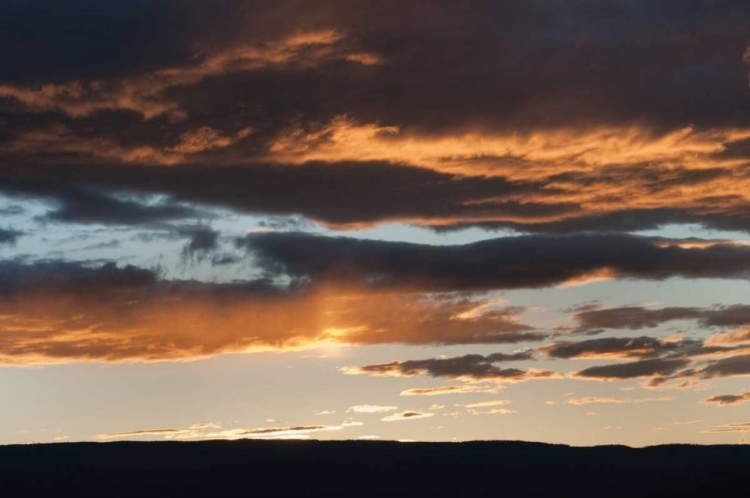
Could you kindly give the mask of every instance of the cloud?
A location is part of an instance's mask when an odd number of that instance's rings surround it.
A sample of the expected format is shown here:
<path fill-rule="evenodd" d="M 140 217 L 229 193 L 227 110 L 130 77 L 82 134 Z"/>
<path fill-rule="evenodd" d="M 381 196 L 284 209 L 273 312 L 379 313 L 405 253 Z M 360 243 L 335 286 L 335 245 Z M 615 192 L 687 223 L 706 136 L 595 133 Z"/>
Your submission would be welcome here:
<path fill-rule="evenodd" d="M 517 413 L 518 412 L 514 410 L 504 409 L 491 409 L 487 410 L 469 410 L 470 415 L 505 415 Z"/>
<path fill-rule="evenodd" d="M 127 111 L 137 113 L 147 120 L 165 116 L 172 121 L 186 120 L 188 116 L 179 103 L 164 97 L 172 88 L 196 85 L 207 78 L 224 76 L 232 73 L 256 71 L 268 67 L 311 67 L 327 59 L 339 59 L 367 65 L 380 62 L 377 56 L 359 53 L 342 47 L 339 43 L 344 37 L 334 30 L 326 30 L 298 34 L 261 45 L 237 45 L 199 58 L 190 64 L 177 67 L 165 67 L 152 72 L 117 79 L 47 83 L 38 88 L 19 85 L 5 84 L 0 85 L 0 97 L 11 98 L 24 105 L 31 112 L 61 112 L 72 118 L 82 118 L 106 111 Z M 190 136 L 182 140 L 190 148 Z M 204 146 L 206 140 L 199 140 Z"/>
<path fill-rule="evenodd" d="M 638 404 L 654 402 L 659 402 L 672 401 L 676 398 L 671 397 L 649 398 L 624 398 L 608 397 L 588 396 L 590 397 L 576 398 L 570 398 L 565 401 L 566 404 L 575 405 L 602 404 Z"/>
<path fill-rule="evenodd" d="M 156 226 L 165 222 L 185 219 L 198 216 L 198 211 L 193 208 L 180 204 L 167 201 L 162 201 L 155 203 L 147 203 L 134 200 L 121 198 L 104 192 L 88 189 L 77 189 L 73 190 L 60 190 L 42 193 L 58 205 L 41 218 L 45 221 L 88 224 L 97 223 L 111 225 Z"/>
<path fill-rule="evenodd" d="M 208 150 L 227 147 L 248 136 L 252 133 L 252 128 L 245 128 L 238 131 L 235 136 L 231 137 L 224 135 L 222 131 L 205 126 L 198 129 L 186 132 L 180 135 L 180 140 L 178 144 L 171 149 L 178 154 L 194 154 Z"/>
<path fill-rule="evenodd" d="M 573 318 L 579 325 L 575 332 L 591 334 L 606 329 L 624 329 L 635 330 L 647 328 L 653 328 L 665 323 L 676 320 L 693 320 L 705 327 L 716 327 L 739 326 L 750 324 L 750 306 L 741 304 L 726 306 L 718 306 L 711 308 L 681 307 L 669 307 L 658 309 L 653 309 L 637 306 L 583 310 L 574 314 Z M 725 336 L 729 341 L 734 336 Z"/>
<path fill-rule="evenodd" d="M 692 375 L 702 379 L 708 379 L 735 376 L 745 376 L 750 375 L 750 355 L 739 355 L 708 362 L 703 368 L 693 371 L 693 370 L 682 373 L 682 377 Z"/>
<path fill-rule="evenodd" d="M 220 424 L 206 423 L 194 424 L 186 429 L 150 429 L 125 432 L 105 433 L 97 435 L 96 438 L 101 440 L 122 439 L 129 439 L 141 437 L 160 437 L 164 439 L 179 439 L 183 440 L 192 439 L 304 439 L 309 438 L 309 434 L 321 432 L 336 431 L 350 427 L 361 426 L 361 422 L 345 422 L 340 425 L 302 425 L 286 427 L 267 427 L 247 429 L 234 429 L 215 432 L 210 431 L 220 429 Z"/>
<path fill-rule="evenodd" d="M 496 363 L 531 359 L 531 355 L 526 352 L 510 354 L 497 353 L 486 356 L 474 354 L 460 357 L 403 361 L 395 361 L 390 363 L 369 365 L 361 367 L 345 367 L 341 370 L 347 374 L 359 375 L 410 377 L 425 375 L 432 377 L 459 380 L 467 382 L 485 382 L 508 383 L 522 382 L 533 379 L 542 379 L 559 378 L 559 374 L 546 370 L 537 369 L 523 370 L 515 368 L 499 368 Z M 432 391 L 444 393 L 444 391 Z"/>
<path fill-rule="evenodd" d="M 697 340 L 679 340 L 661 339 L 650 337 L 642 336 L 634 338 L 611 338 L 595 339 L 575 342 L 571 341 L 558 342 L 543 346 L 537 349 L 552 358 L 569 359 L 603 359 L 607 358 L 618 359 L 653 358 L 667 354 L 680 353 L 691 351 L 699 351 L 704 342 Z"/>
<path fill-rule="evenodd" d="M 575 378 L 583 379 L 607 381 L 615 381 L 654 376 L 666 377 L 691 364 L 690 360 L 686 359 L 678 358 L 669 359 L 665 358 L 657 358 L 617 364 L 590 367 L 573 373 L 571 376 Z"/>
<path fill-rule="evenodd" d="M 717 406 L 721 406 L 740 405 L 745 403 L 750 402 L 750 392 L 739 394 L 737 395 L 727 394 L 711 396 L 703 401 L 704 404 L 716 404 Z"/>
<path fill-rule="evenodd" d="M 461 320 L 453 317 L 476 309 L 485 300 L 480 296 L 389 294 L 353 294 L 333 288 L 325 289 L 299 285 L 280 287 L 266 280 L 211 283 L 162 279 L 157 270 L 108 263 L 103 265 L 55 261 L 28 263 L 6 259 L 0 266 L 0 363 L 21 365 L 83 361 L 183 361 L 227 353 L 304 348 L 328 344 L 456 344 L 505 343 L 517 340 L 516 331 L 530 328 L 515 321 L 512 309 L 489 309 L 480 317 Z M 531 353 L 516 353 L 507 359 L 527 359 Z M 506 355 L 495 355 L 498 361 L 505 359 Z"/>
<path fill-rule="evenodd" d="M 365 413 L 371 414 L 374 413 L 381 413 L 398 410 L 397 406 L 366 405 L 356 405 L 349 408 L 346 412 Z"/>
<path fill-rule="evenodd" d="M 465 408 L 480 408 L 498 406 L 503 406 L 513 403 L 509 400 L 496 400 L 492 401 L 480 402 L 464 405 Z"/>
<path fill-rule="evenodd" d="M 450 385 L 428 388 L 413 388 L 405 390 L 400 393 L 401 396 L 431 396 L 457 394 L 468 394 L 477 393 L 494 392 L 494 390 L 477 386 L 465 385 L 455 386 L 457 385 Z"/>
<path fill-rule="evenodd" d="M 14 245 L 19 237 L 24 233 L 10 229 L 0 229 L 0 246 L 5 245 Z"/>
<path fill-rule="evenodd" d="M 399 421 L 412 420 L 432 417 L 435 414 L 426 412 L 412 411 L 401 412 L 392 414 L 381 419 L 384 422 L 392 422 Z"/>
<path fill-rule="evenodd" d="M 590 333 L 602 329 L 626 329 L 635 330 L 647 328 L 653 328 L 663 323 L 674 320 L 680 320 L 697 319 L 701 317 L 701 310 L 695 308 L 673 307 L 658 309 L 650 309 L 642 307 L 624 307 L 620 308 L 608 308 L 582 311 L 574 315 L 574 319 L 579 323 L 578 332 Z"/>
<path fill-rule="evenodd" d="M 220 429 L 221 425 L 217 423 L 210 422 L 208 423 L 197 423 L 190 426 L 189 429 L 193 430 L 212 429 Z"/>
<path fill-rule="evenodd" d="M 125 439 L 137 437 L 167 436 L 180 434 L 186 431 L 175 429 L 148 429 L 146 430 L 142 430 L 126 432 L 104 433 L 96 435 L 97 439 L 105 440 L 114 439 Z"/>
<path fill-rule="evenodd" d="M 471 415 L 503 415 L 516 413 L 516 411 L 503 408 L 495 408 L 493 407 L 505 406 L 513 403 L 509 400 L 494 400 L 490 401 L 473 403 L 464 405 Z M 486 410 L 482 410 L 482 408 L 490 408 Z"/>
<path fill-rule="evenodd" d="M 357 287 L 365 286 L 379 289 L 454 290 L 509 289 L 543 287 L 561 284 L 583 278 L 605 269 L 612 278 L 660 280 L 672 277 L 695 278 L 733 278 L 746 279 L 750 273 L 750 247 L 720 244 L 706 248 L 659 247 L 650 238 L 626 235 L 588 233 L 564 236 L 546 236 L 536 235 L 499 238 L 458 246 L 434 246 L 406 243 L 319 236 L 300 233 L 250 234 L 238 242 L 249 249 L 269 273 Z"/>
<path fill-rule="evenodd" d="M 0 58 L 0 76 L 4 127 L 3 154 L 28 179 L 39 175 L 49 161 L 66 167 L 52 175 L 69 175 L 74 186 L 120 186 L 258 213 L 297 214 L 328 224 L 352 228 L 394 221 L 446 228 L 468 225 L 514 228 L 527 232 L 652 229 L 668 223 L 698 223 L 707 227 L 748 229 L 748 118 L 737 111 L 750 102 L 747 86 L 747 7 L 739 0 L 704 6 L 655 6 L 644 0 L 597 8 L 584 4 L 530 6 L 524 2 L 426 5 L 409 0 L 397 6 L 366 0 L 354 7 L 322 2 L 284 0 L 269 4 L 232 1 L 219 11 L 192 0 L 165 10 L 162 4 L 128 6 L 126 17 L 111 14 L 120 7 L 73 0 L 62 7 L 48 3 L 3 6 L 2 46 L 14 47 Z M 569 31 L 553 21 L 562 16 L 569 21 Z M 309 185 L 323 186 L 330 195 L 320 196 Z M 448 59 L 452 70 L 434 76 Z M 66 126 L 67 134 L 54 133 L 55 126 Z"/>
<path fill-rule="evenodd" d="M 177 235 L 189 238 L 189 242 L 183 247 L 182 255 L 184 260 L 200 260 L 204 259 L 213 252 L 217 250 L 219 245 L 219 233 L 209 227 L 197 226 L 199 227 L 185 227 L 177 229 Z"/>
<path fill-rule="evenodd" d="M 706 431 L 701 431 L 704 433 L 714 434 L 729 433 L 741 433 L 750 432 L 750 421 L 745 423 L 731 423 L 712 427 Z"/>
<path fill-rule="evenodd" d="M 585 207 L 573 197 L 593 180 L 587 178 L 567 179 L 557 188 L 551 179 L 512 180 L 502 177 L 459 176 L 402 164 L 382 162 L 313 162 L 295 166 L 275 163 L 265 158 L 250 161 L 238 152 L 216 149 L 188 157 L 173 150 L 176 142 L 174 138 L 139 146 L 123 146 L 100 138 L 73 135 L 71 131 L 52 129 L 24 132 L 16 138 L 14 148 L 5 147 L 5 155 L 25 155 L 23 162 L 29 162 L 31 153 L 36 163 L 32 169 L 9 163 L 0 174 L 0 183 L 7 192 L 25 190 L 18 178 L 47 189 L 95 187 L 102 189 L 127 189 L 143 193 L 153 193 L 253 214 L 296 215 L 336 228 L 355 229 L 387 222 L 403 222 L 443 229 L 482 226 L 493 229 L 508 228 L 541 233 L 567 233 L 581 231 L 630 231 L 652 229 L 671 223 L 687 223 L 728 230 L 750 230 L 750 219 L 738 196 L 732 205 L 725 205 L 730 199 L 701 198 L 699 206 L 672 205 L 678 198 L 673 191 L 664 194 L 666 207 L 627 207 L 622 202 L 601 209 L 597 206 Z M 719 188 L 737 183 L 736 175 L 727 170 Z M 309 185 L 324 185 L 330 196 L 315 196 Z M 692 180 L 691 191 L 714 188 L 704 182 Z M 690 244 L 682 249 L 706 249 L 715 244 L 706 242 L 702 244 Z M 644 176 L 642 181 L 652 188 L 657 171 Z M 680 243 L 665 244 L 663 238 L 656 242 L 665 249 L 680 248 Z M 173 167 L 138 167 L 149 162 Z M 622 184 L 621 177 L 600 182 Z M 367 195 L 375 187 L 383 196 Z M 206 154 L 226 156 L 207 159 Z M 253 135 L 236 145 L 254 140 Z"/>
<path fill-rule="evenodd" d="M 750 343 L 750 328 L 744 328 L 725 333 L 719 333 L 711 335 L 706 341 L 706 346 L 720 346 L 740 344 Z"/>

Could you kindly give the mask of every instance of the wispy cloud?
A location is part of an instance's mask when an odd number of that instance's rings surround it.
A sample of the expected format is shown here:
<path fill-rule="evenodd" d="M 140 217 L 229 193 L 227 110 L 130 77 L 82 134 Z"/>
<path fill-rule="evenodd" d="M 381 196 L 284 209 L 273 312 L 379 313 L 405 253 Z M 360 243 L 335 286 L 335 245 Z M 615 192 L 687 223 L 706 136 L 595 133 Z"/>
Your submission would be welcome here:
<path fill-rule="evenodd" d="M 412 420 L 427 418 L 434 416 L 434 413 L 414 411 L 406 411 L 392 414 L 381 419 L 384 422 L 390 422 Z"/>

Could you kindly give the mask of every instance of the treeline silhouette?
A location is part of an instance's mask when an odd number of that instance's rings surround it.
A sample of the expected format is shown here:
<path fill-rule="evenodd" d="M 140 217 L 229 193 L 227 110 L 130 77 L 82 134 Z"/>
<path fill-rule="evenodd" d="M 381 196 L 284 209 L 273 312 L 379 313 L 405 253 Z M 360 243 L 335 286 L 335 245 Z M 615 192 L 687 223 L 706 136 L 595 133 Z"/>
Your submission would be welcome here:
<path fill-rule="evenodd" d="M 76 443 L 0 446 L 0 496 L 65 496 L 138 497 L 313 496 L 499 496 L 571 496 L 582 497 L 643 496 L 718 495 L 750 496 L 750 446 L 738 445 L 712 446 L 669 445 L 635 449 L 623 446 L 576 447 L 520 442 L 412 443 L 367 441 L 240 441 Z"/>

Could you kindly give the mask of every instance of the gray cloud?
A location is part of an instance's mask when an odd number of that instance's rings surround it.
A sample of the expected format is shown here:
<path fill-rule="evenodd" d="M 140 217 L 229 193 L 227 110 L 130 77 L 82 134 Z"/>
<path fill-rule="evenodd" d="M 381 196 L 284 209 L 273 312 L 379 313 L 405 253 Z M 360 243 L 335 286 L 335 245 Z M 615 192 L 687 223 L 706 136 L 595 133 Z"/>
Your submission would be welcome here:
<path fill-rule="evenodd" d="M 523 370 L 516 368 L 503 368 L 496 365 L 503 362 L 529 360 L 533 358 L 532 352 L 527 352 L 509 354 L 497 353 L 485 356 L 479 355 L 467 355 L 459 357 L 421 360 L 395 361 L 390 363 L 369 365 L 360 367 L 344 367 L 344 371 L 349 374 L 361 374 L 379 376 L 389 376 L 412 377 L 422 375 L 427 375 L 431 377 L 462 380 L 472 382 L 521 382 L 532 379 L 553 378 L 559 377 L 556 373 L 546 370 Z"/>
<path fill-rule="evenodd" d="M 199 213 L 194 209 L 186 206 L 168 202 L 161 202 L 157 204 L 149 204 L 133 200 L 122 199 L 106 193 L 90 189 L 75 189 L 71 190 L 52 191 L 45 193 L 54 201 L 60 206 L 46 214 L 42 219 L 52 221 L 70 223 L 98 223 L 116 225 L 155 225 L 162 222 L 198 217 Z"/>
<path fill-rule="evenodd" d="M 693 375 L 703 379 L 708 379 L 735 376 L 745 376 L 750 375 L 750 355 L 739 355 L 708 362 L 707 365 L 700 369 L 684 372 L 681 376 L 686 376 Z"/>
<path fill-rule="evenodd" d="M 248 248 L 268 272 L 319 281 L 387 289 L 457 290 L 542 287 L 599 277 L 632 278 L 660 280 L 672 277 L 697 278 L 748 278 L 750 274 L 750 246 L 720 245 L 703 248 L 661 247 L 646 237 L 592 233 L 563 236 L 548 236 L 536 235 L 501 238 L 459 246 L 437 246 L 318 236 L 300 233 L 251 234 L 237 243 Z"/>
<path fill-rule="evenodd" d="M 706 327 L 732 327 L 750 324 L 750 305 L 730 305 L 711 308 L 679 307 L 669 307 L 658 309 L 651 309 L 638 306 L 596 309 L 586 309 L 575 313 L 573 317 L 579 324 L 575 332 L 591 334 L 599 332 L 605 329 L 626 329 L 635 330 L 656 327 L 664 323 L 676 320 L 693 320 Z"/>
<path fill-rule="evenodd" d="M 739 394 L 737 395 L 727 394 L 711 396 L 703 401 L 704 404 L 715 404 L 719 406 L 740 405 L 745 403 L 750 402 L 750 392 Z"/>
<path fill-rule="evenodd" d="M 703 345 L 703 341 L 695 340 L 664 340 L 651 337 L 642 336 L 634 338 L 611 338 L 595 339 L 577 342 L 569 341 L 557 342 L 537 349 L 552 358 L 570 359 L 583 358 L 617 358 L 621 359 L 652 358 L 670 354 L 686 354 L 699 352 Z"/>
<path fill-rule="evenodd" d="M 209 227 L 200 226 L 196 227 L 181 227 L 176 230 L 178 235 L 189 238 L 189 242 L 183 247 L 183 259 L 189 260 L 194 259 L 201 260 L 207 257 L 218 249 L 219 245 L 219 233 Z M 221 259 L 217 259 L 216 264 L 228 263 Z"/>
<path fill-rule="evenodd" d="M 0 245 L 14 245 L 18 239 L 23 233 L 15 230 L 9 229 L 0 229 Z"/>
<path fill-rule="evenodd" d="M 690 360 L 678 358 L 657 358 L 625 363 L 591 367 L 575 372 L 572 377 L 593 380 L 613 381 L 655 376 L 666 377 L 691 364 Z"/>
<path fill-rule="evenodd" d="M 406 411 L 389 415 L 381 419 L 384 422 L 389 422 L 411 420 L 427 418 L 434 416 L 433 413 L 414 411 Z"/>

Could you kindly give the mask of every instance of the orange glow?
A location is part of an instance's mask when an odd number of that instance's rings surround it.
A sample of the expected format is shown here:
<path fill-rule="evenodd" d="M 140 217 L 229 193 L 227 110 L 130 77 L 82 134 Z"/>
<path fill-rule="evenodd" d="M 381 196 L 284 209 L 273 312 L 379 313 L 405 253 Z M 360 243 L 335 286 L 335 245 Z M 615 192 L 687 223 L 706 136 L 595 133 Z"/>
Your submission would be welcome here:
<path fill-rule="evenodd" d="M 164 289 L 151 295 L 136 291 L 99 291 L 95 293 L 61 293 L 52 289 L 41 289 L 16 295 L 0 303 L 0 363 L 8 365 L 63 363 L 74 361 L 188 361 L 225 353 L 287 351 L 322 347 L 328 353 L 345 354 L 341 346 L 356 344 L 381 344 L 390 343 L 421 344 L 473 342 L 480 333 L 495 333 L 499 324 L 505 323 L 505 318 L 494 317 L 460 320 L 450 318 L 482 304 L 476 301 L 435 300 L 419 294 L 370 294 L 354 295 L 331 288 L 294 296 L 272 298 L 239 293 L 228 299 L 215 299 L 209 289 L 199 287 L 185 291 Z"/>

